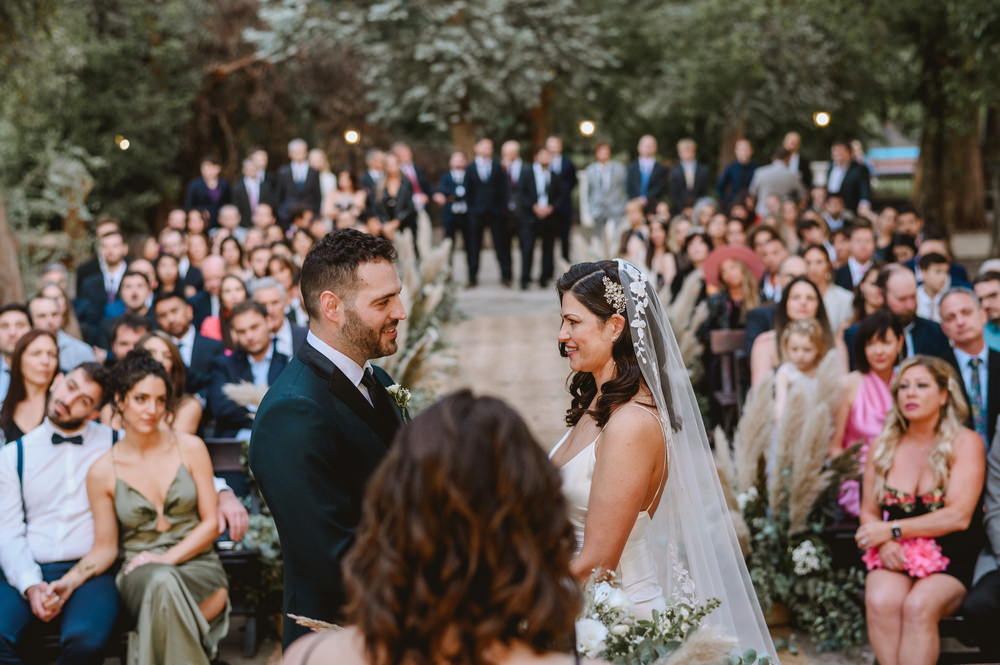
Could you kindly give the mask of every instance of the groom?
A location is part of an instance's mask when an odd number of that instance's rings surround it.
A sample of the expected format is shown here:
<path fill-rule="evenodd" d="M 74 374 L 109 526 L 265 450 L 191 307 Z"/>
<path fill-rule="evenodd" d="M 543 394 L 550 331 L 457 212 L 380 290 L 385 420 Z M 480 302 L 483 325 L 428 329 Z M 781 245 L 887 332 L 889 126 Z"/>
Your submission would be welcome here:
<path fill-rule="evenodd" d="M 402 420 L 400 411 L 385 388 L 393 383 L 387 374 L 369 361 L 397 352 L 396 327 L 407 316 L 400 297 L 401 285 L 394 266 L 395 251 L 390 241 L 347 228 L 327 235 L 306 257 L 300 274 L 301 299 L 309 315 L 309 331 L 305 343 L 268 391 L 256 415 L 249 450 L 249 463 L 275 520 L 283 552 L 284 568 L 283 612 L 331 622 L 340 621 L 345 600 L 340 562 L 351 544 L 359 521 L 365 485 L 384 455 Z M 285 646 L 307 631 L 286 616 L 283 637 Z"/>

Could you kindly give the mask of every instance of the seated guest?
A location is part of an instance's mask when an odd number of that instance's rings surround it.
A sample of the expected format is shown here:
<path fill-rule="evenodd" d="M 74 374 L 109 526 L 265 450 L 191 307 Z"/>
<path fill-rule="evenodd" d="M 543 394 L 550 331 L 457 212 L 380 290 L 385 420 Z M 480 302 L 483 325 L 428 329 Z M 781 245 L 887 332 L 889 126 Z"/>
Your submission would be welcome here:
<path fill-rule="evenodd" d="M 231 356 L 218 356 L 213 366 L 211 387 L 208 394 L 208 408 L 215 421 L 215 436 L 249 439 L 256 406 L 246 406 L 238 403 L 225 394 L 224 386 L 246 382 L 265 389 L 271 385 L 288 363 L 288 357 L 274 350 L 265 307 L 256 301 L 244 301 L 234 308 L 230 321 L 232 334 L 237 343 L 237 349 Z"/>
<path fill-rule="evenodd" d="M 951 367 L 941 359 L 919 355 L 904 361 L 892 386 L 893 406 L 865 466 L 860 525 L 855 537 L 868 566 L 865 594 L 869 638 L 879 664 L 936 664 L 940 648 L 938 622 L 958 610 L 972 582 L 976 560 L 983 545 L 982 514 L 979 504 L 984 481 L 985 449 L 978 435 L 961 425 L 968 412 Z M 915 539 L 925 544 L 917 555 Z"/>
<path fill-rule="evenodd" d="M 342 665 L 375 665 L 416 659 L 420 662 L 490 662 L 499 665 L 571 665 L 575 619 L 582 601 L 570 571 L 574 540 L 558 473 L 547 461 L 522 419 L 510 408 L 494 398 L 476 398 L 465 390 L 442 400 L 405 427 L 367 487 L 355 543 L 344 564 L 349 629 L 312 634 L 291 645 L 284 662 L 291 665 L 337 662 Z M 448 606 L 448 618 L 438 622 L 426 621 L 422 608 Z M 490 517 L 499 511 L 511 518 L 498 522 Z M 533 570 L 528 577 L 516 571 Z"/>
<path fill-rule="evenodd" d="M 205 258 L 201 266 L 203 282 L 203 289 L 189 299 L 193 309 L 195 325 L 200 329 L 205 319 L 210 316 L 218 317 L 220 308 L 219 298 L 222 278 L 226 275 L 225 262 L 221 256 L 213 255 Z"/>
<path fill-rule="evenodd" d="M 306 339 L 307 329 L 291 323 L 286 315 L 288 304 L 288 296 L 282 285 L 272 278 L 261 278 L 253 281 L 250 285 L 250 289 L 253 299 L 265 307 L 270 331 L 276 341 L 275 350 L 289 359 L 293 357 Z"/>
<path fill-rule="evenodd" d="M 792 279 L 783 291 L 782 298 L 775 311 L 774 320 L 774 330 L 767 331 L 757 336 L 753 344 L 750 357 L 751 381 L 755 386 L 762 381 L 779 365 L 780 359 L 779 344 L 786 324 L 790 321 L 806 319 L 816 319 L 820 325 L 823 332 L 825 342 L 824 347 L 828 349 L 833 347 L 833 337 L 823 301 L 818 289 L 809 279 L 803 276 Z"/>
<path fill-rule="evenodd" d="M 890 386 L 903 343 L 902 328 L 895 316 L 885 310 L 878 310 L 860 322 L 855 348 L 855 365 L 857 369 L 844 377 L 837 409 L 834 415 L 834 433 L 831 443 L 830 457 L 836 457 L 845 449 L 862 440 L 866 449 L 881 432 L 892 403 Z"/>
<path fill-rule="evenodd" d="M 245 262 L 243 246 L 234 238 L 226 237 L 221 242 L 219 246 L 219 254 L 225 262 L 225 273 L 236 275 L 245 280 L 250 274 Z"/>
<path fill-rule="evenodd" d="M 160 238 L 163 254 L 171 255 L 177 259 L 177 281 L 173 288 L 178 288 L 182 287 L 186 297 L 190 297 L 203 288 L 203 278 L 200 269 L 193 265 L 187 253 L 187 246 L 184 234 L 166 229 L 161 234 Z M 164 290 L 161 285 L 160 291 Z"/>
<path fill-rule="evenodd" d="M 886 307 L 899 319 L 904 331 L 904 345 L 903 359 L 918 354 L 924 354 L 946 359 L 950 353 L 950 346 L 938 323 L 916 316 L 917 298 L 916 299 L 917 285 L 913 271 L 893 263 L 884 267 L 878 274 L 875 284 L 883 294 Z M 844 331 L 844 340 L 853 363 L 853 347 L 858 325 L 854 324 Z"/>
<path fill-rule="evenodd" d="M 941 328 L 951 344 L 951 354 L 946 358 L 957 371 L 964 398 L 969 407 L 970 421 L 965 424 L 978 433 L 987 449 L 993 440 L 1000 411 L 1000 352 L 990 349 L 986 344 L 984 334 L 986 315 L 974 292 L 964 287 L 955 287 L 944 294 L 941 300 Z"/>
<path fill-rule="evenodd" d="M 221 279 L 219 293 L 219 310 L 218 315 L 209 316 L 205 318 L 201 325 L 199 332 L 203 336 L 222 341 L 226 349 L 235 349 L 235 343 L 232 339 L 229 323 L 233 310 L 237 304 L 249 299 L 249 293 L 243 280 L 236 275 L 228 274 Z"/>
<path fill-rule="evenodd" d="M 258 278 L 265 277 L 267 273 L 267 267 L 272 255 L 272 252 L 269 246 L 263 244 L 249 249 L 248 263 L 249 261 L 250 275 L 253 278 Z"/>
<path fill-rule="evenodd" d="M 88 573 L 77 562 L 87 552 L 93 537 L 93 524 L 88 504 L 85 476 L 90 465 L 112 445 L 114 434 L 110 428 L 92 421 L 104 400 L 107 371 L 93 361 L 80 366 L 54 382 L 45 421 L 17 442 L 0 449 L 0 605 L 0 663 L 21 663 L 33 629 L 51 621 L 58 625 L 60 651 L 58 663 L 77 665 L 100 663 L 118 615 L 119 601 L 112 573 Z M 80 579 L 71 590 L 62 580 Z"/>
<path fill-rule="evenodd" d="M 149 352 L 152 357 L 163 366 L 171 380 L 173 391 L 170 397 L 175 405 L 170 423 L 172 429 L 178 432 L 192 434 L 197 432 L 203 413 L 202 404 L 198 399 L 185 392 L 186 378 L 186 370 L 177 347 L 164 331 L 151 331 L 141 338 L 136 346 Z"/>
<path fill-rule="evenodd" d="M 711 251 L 710 239 L 704 232 L 694 232 L 687 236 L 684 241 L 678 262 L 678 269 L 671 286 L 672 297 L 676 297 L 683 287 L 686 281 L 690 278 L 700 280 L 702 285 L 698 303 L 708 297 L 704 285 L 702 268 Z"/>
<path fill-rule="evenodd" d="M 84 339 L 79 322 L 73 309 L 65 287 L 59 282 L 42 279 L 38 291 L 38 295 L 56 300 L 62 315 L 60 329 L 66 332 L 70 336 L 79 340 Z M 61 264 L 55 264 L 64 270 L 66 268 Z M 57 270 L 52 272 L 59 274 Z"/>
<path fill-rule="evenodd" d="M 135 349 L 116 366 L 112 399 L 115 413 L 124 426 L 124 437 L 95 461 L 86 476 L 94 528 L 92 548 L 54 590 L 62 596 L 90 576 L 104 573 L 124 554 L 122 565 L 115 578 L 122 604 L 135 624 L 136 639 L 129 641 L 128 662 L 209 664 L 228 629 L 228 580 L 212 544 L 218 536 L 218 499 L 214 486 L 211 461 L 204 442 L 195 436 L 177 433 L 162 425 L 176 405 L 169 374 L 146 350 Z"/>
<path fill-rule="evenodd" d="M 289 304 L 286 311 L 286 316 L 292 324 L 308 327 L 308 316 L 301 302 L 301 295 L 299 291 L 299 269 L 295 264 L 291 257 L 281 256 L 275 253 L 269 262 L 268 271 L 268 276 L 276 280 L 285 290 L 289 297 Z"/>
<path fill-rule="evenodd" d="M 120 282 L 127 269 L 127 253 L 128 249 L 121 231 L 112 230 L 99 237 L 99 271 L 89 276 L 77 289 L 77 314 L 84 335 L 83 339 L 91 344 L 96 344 L 100 323 L 102 319 L 120 314 L 117 298 Z"/>
<path fill-rule="evenodd" d="M 103 320 L 101 324 L 102 331 L 99 346 L 106 349 L 110 347 L 113 329 L 119 320 L 126 315 L 141 318 L 148 321 L 147 329 L 153 329 L 155 325 L 155 318 L 152 310 L 153 292 L 148 277 L 143 273 L 130 269 L 122 279 L 119 291 L 119 297 L 124 307 L 124 313 L 118 317 Z"/>
<path fill-rule="evenodd" d="M 778 305 L 774 303 L 767 303 L 749 311 L 746 318 L 744 347 L 747 357 L 751 356 L 753 343 L 759 335 L 774 328 L 774 314 Z M 776 285 L 780 291 L 787 287 L 791 280 L 796 277 L 805 276 L 807 272 L 807 265 L 804 259 L 796 255 L 789 255 L 779 263 Z"/>
<path fill-rule="evenodd" d="M 11 370 L 9 387 L 0 410 L 0 428 L 6 442 L 14 441 L 41 424 L 45 414 L 49 389 L 59 371 L 59 351 L 55 336 L 46 330 L 34 329 L 24 334 L 17 343 L 11 358 Z"/>
<path fill-rule="evenodd" d="M 776 303 L 780 301 L 782 293 L 778 275 L 781 264 L 790 254 L 783 240 L 775 234 L 760 244 L 760 249 L 754 248 L 765 267 L 765 273 L 761 281 L 761 290 L 762 300 Z M 758 240 L 761 236 L 753 236 L 753 240 Z"/>
<path fill-rule="evenodd" d="M 18 303 L 9 303 L 0 307 L 0 403 L 4 400 L 9 388 L 12 371 L 12 356 L 19 340 L 26 333 L 31 330 L 32 325 L 29 311 L 25 305 Z"/>
<path fill-rule="evenodd" d="M 38 295 L 28 300 L 28 306 L 35 329 L 43 330 L 54 335 L 59 348 L 60 370 L 65 372 L 84 362 L 93 362 L 95 358 L 94 350 L 91 346 L 79 339 L 74 338 L 60 328 L 64 318 L 64 312 L 60 310 L 58 301 Z"/>
<path fill-rule="evenodd" d="M 836 270 L 834 280 L 836 284 L 848 290 L 852 290 L 861 280 L 866 272 L 873 264 L 876 248 L 874 229 L 866 223 L 858 222 L 850 226 L 848 231 L 849 243 L 849 254 L 846 264 Z"/>
<path fill-rule="evenodd" d="M 913 261 L 917 253 L 916 239 L 912 235 L 904 233 L 895 233 L 893 237 L 892 243 L 889 248 L 889 256 L 886 258 L 891 262 L 902 264 L 907 264 Z"/>
<path fill-rule="evenodd" d="M 1000 271 L 986 270 L 979 275 L 974 281 L 974 290 L 988 319 L 984 332 L 986 341 L 990 348 L 1000 351 Z"/>
<path fill-rule="evenodd" d="M 221 355 L 224 349 L 221 342 L 199 335 L 193 324 L 193 309 L 179 292 L 161 294 L 155 301 L 154 310 L 158 327 L 169 335 L 172 341 L 177 347 L 187 371 L 186 392 L 192 394 L 206 392 L 211 378 L 211 364 L 216 356 Z"/>
<path fill-rule="evenodd" d="M 850 325 L 858 323 L 866 317 L 885 306 L 885 299 L 883 291 L 876 284 L 879 273 L 885 264 L 876 262 L 865 274 L 861 282 L 854 288 L 852 308 L 853 313 Z"/>
<path fill-rule="evenodd" d="M 182 292 L 182 281 L 179 270 L 179 261 L 174 255 L 164 253 L 156 260 L 155 265 L 156 276 L 158 285 L 157 294 L 177 292 Z M 184 291 L 185 298 L 190 296 Z"/>
<path fill-rule="evenodd" d="M 646 253 L 646 266 L 648 274 L 655 284 L 658 291 L 671 284 L 677 272 L 676 257 L 670 249 L 668 241 L 667 225 L 665 220 L 657 218 L 652 220 L 649 224 L 649 241 Z"/>
<path fill-rule="evenodd" d="M 853 313 L 853 301 L 854 297 L 852 291 L 833 283 L 833 268 L 828 251 L 821 245 L 808 245 L 804 250 L 802 255 L 806 265 L 806 275 L 817 287 L 821 292 L 832 330 L 839 335 L 842 329 L 851 321 Z"/>
<path fill-rule="evenodd" d="M 939 309 L 941 297 L 951 288 L 951 279 L 949 275 L 949 259 L 943 255 L 935 252 L 931 252 L 920 257 L 917 262 L 922 280 L 917 291 L 917 316 L 940 323 L 941 319 Z"/>
<path fill-rule="evenodd" d="M 148 318 L 134 314 L 126 313 L 116 319 L 110 337 L 109 351 L 105 364 L 109 366 L 114 364 L 118 360 L 122 358 L 137 345 L 140 339 L 153 329 L 154 325 Z"/>

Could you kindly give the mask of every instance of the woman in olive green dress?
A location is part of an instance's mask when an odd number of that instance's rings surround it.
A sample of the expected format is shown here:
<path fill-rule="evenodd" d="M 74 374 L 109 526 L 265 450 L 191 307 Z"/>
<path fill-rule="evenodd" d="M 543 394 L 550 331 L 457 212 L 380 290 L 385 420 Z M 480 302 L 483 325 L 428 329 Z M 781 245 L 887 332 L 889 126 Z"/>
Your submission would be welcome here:
<path fill-rule="evenodd" d="M 130 635 L 128 665 L 208 665 L 228 627 L 228 595 L 226 575 L 212 545 L 217 536 L 217 496 L 213 487 L 211 462 L 205 444 L 195 436 L 173 432 L 162 423 L 175 406 L 169 376 L 145 349 L 135 349 L 116 366 L 113 406 L 125 429 L 125 436 L 93 465 L 87 476 L 88 492 L 94 519 L 95 540 L 93 550 L 78 563 L 74 577 L 85 579 L 110 567 L 122 555 L 122 563 L 116 581 L 124 606 L 136 623 L 135 635 Z"/>

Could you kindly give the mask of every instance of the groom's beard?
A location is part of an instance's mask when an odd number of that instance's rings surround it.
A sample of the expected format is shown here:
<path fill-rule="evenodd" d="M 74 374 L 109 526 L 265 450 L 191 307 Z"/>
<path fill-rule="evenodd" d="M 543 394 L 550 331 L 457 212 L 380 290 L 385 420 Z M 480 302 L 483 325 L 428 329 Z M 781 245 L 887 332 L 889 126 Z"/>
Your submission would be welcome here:
<path fill-rule="evenodd" d="M 345 311 L 345 321 L 343 334 L 347 341 L 366 359 L 380 358 L 394 354 L 398 347 L 396 339 L 382 340 L 382 334 L 386 329 L 395 328 L 398 324 L 398 320 L 393 320 L 388 324 L 380 328 L 374 329 L 367 326 L 351 307 Z"/>

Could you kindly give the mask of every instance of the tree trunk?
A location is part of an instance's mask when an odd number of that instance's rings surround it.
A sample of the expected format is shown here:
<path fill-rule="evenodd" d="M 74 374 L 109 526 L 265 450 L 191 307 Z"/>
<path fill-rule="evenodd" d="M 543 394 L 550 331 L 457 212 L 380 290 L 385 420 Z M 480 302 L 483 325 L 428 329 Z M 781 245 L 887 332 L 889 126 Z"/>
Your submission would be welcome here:
<path fill-rule="evenodd" d="M 476 127 L 473 123 L 464 119 L 450 125 L 450 132 L 453 149 L 461 151 L 471 158 L 476 138 Z"/>
<path fill-rule="evenodd" d="M 553 134 L 552 117 L 552 105 L 554 96 L 551 87 L 547 86 L 542 89 L 540 96 L 539 104 L 528 111 L 528 117 L 530 125 L 530 134 L 532 143 L 529 154 L 533 154 L 535 150 L 543 146 L 547 138 Z"/>
<path fill-rule="evenodd" d="M 0 303 L 23 301 L 23 285 L 19 265 L 16 239 L 8 224 L 3 198 L 0 194 Z"/>
<path fill-rule="evenodd" d="M 738 111 L 734 114 L 727 114 L 725 121 L 722 138 L 719 147 L 718 171 L 721 172 L 728 164 L 734 160 L 735 150 L 735 144 L 745 137 L 746 117 L 745 113 Z M 759 156 L 757 161 L 760 162 Z M 768 159 L 763 162 L 767 163 Z"/>

